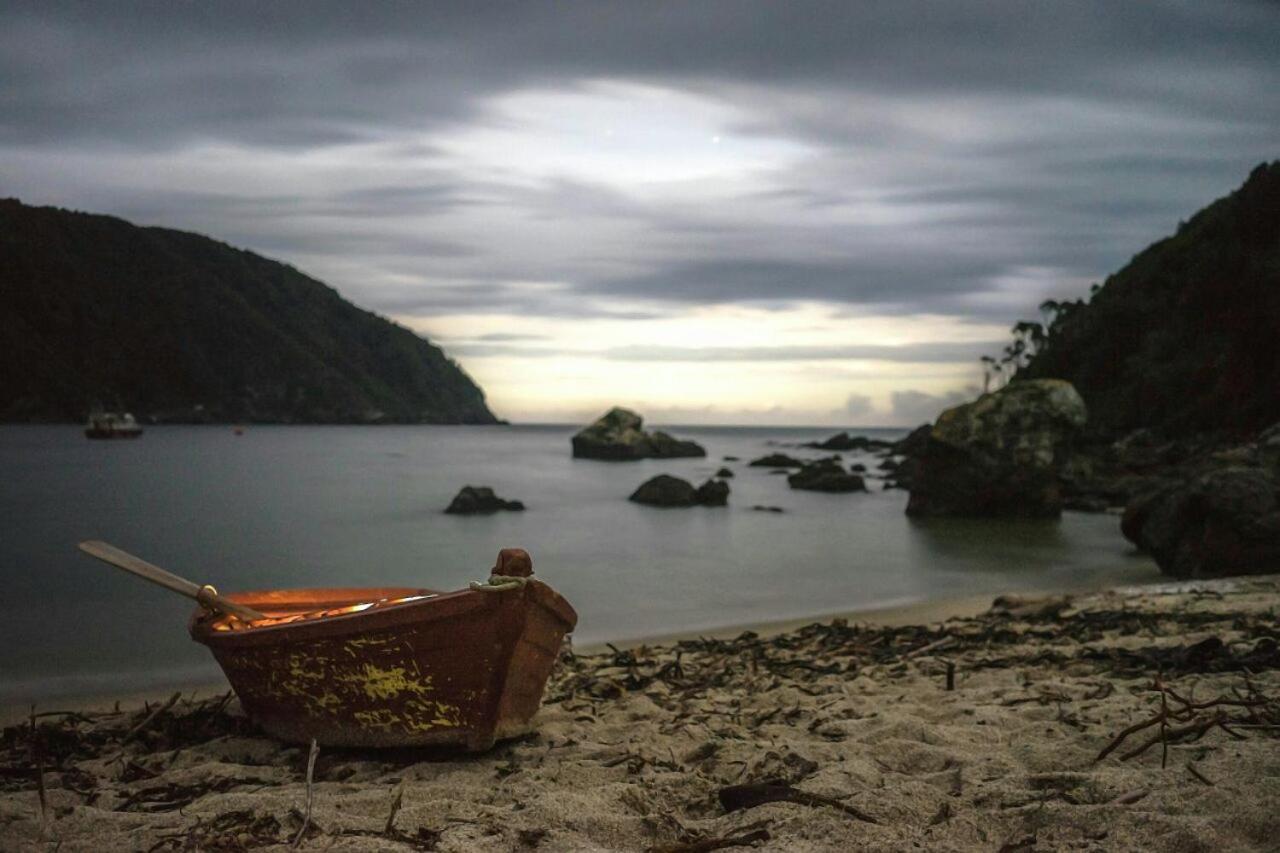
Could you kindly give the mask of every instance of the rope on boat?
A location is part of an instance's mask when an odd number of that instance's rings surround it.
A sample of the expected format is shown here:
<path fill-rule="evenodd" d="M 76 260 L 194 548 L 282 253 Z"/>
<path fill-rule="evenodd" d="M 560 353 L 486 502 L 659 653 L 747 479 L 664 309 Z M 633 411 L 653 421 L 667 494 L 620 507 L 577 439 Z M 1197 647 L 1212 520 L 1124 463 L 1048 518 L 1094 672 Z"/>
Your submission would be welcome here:
<path fill-rule="evenodd" d="M 470 589 L 483 592 L 501 592 L 523 588 L 529 578 L 494 574 L 489 577 L 487 581 L 482 582 L 474 581 L 470 583 Z"/>

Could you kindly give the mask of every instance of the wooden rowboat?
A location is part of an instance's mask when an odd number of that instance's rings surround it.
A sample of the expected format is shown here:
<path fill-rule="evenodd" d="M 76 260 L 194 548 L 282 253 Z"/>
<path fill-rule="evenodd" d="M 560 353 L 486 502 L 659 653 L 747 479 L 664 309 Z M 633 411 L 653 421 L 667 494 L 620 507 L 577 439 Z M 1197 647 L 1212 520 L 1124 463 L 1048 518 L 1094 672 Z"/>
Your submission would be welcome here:
<path fill-rule="evenodd" d="M 409 588 L 294 589 L 226 594 L 223 598 L 261 612 L 266 620 L 244 623 L 201 606 L 188 624 L 192 638 L 210 648 L 248 714 L 270 734 L 286 741 L 346 747 L 454 746 L 473 751 L 486 750 L 497 741 L 529 732 L 563 639 L 578 621 L 574 609 L 549 586 L 533 578 L 529 555 L 518 549 L 503 549 L 488 583 L 448 593 Z"/>

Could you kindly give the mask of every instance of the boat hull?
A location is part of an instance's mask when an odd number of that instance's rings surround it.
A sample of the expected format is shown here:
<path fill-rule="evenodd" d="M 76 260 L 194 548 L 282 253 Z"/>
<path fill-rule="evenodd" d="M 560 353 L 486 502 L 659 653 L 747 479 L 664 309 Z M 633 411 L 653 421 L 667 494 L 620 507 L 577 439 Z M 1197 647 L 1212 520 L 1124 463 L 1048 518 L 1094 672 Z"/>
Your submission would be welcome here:
<path fill-rule="evenodd" d="M 468 590 L 442 594 L 412 589 L 341 589 L 291 590 L 233 594 L 226 597 L 267 613 L 308 612 L 376 600 L 429 594 L 425 599 L 374 608 L 368 611 L 238 631 L 216 631 L 208 614 L 201 610 L 191 617 L 191 637 L 211 649 L 249 716 L 270 734 L 285 741 L 343 747 L 394 747 L 447 746 L 480 752 L 500 740 L 529 732 L 564 636 L 576 623 L 576 612 L 546 584 L 530 579 L 522 587 L 500 592 Z"/>
<path fill-rule="evenodd" d="M 90 439 L 134 439 L 138 438 L 142 435 L 143 429 L 133 429 L 96 428 L 91 427 L 84 430 L 85 436 Z"/>

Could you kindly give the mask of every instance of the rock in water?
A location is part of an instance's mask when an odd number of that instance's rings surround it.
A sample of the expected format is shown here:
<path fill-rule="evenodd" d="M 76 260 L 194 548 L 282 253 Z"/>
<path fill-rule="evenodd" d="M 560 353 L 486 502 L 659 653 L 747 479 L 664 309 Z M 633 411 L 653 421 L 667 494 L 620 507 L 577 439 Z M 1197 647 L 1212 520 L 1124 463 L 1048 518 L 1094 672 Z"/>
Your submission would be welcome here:
<path fill-rule="evenodd" d="M 799 471 L 787 477 L 790 487 L 794 489 L 838 493 L 844 493 L 858 491 L 867 491 L 863 477 L 857 474 L 846 471 L 840 463 L 831 459 L 824 459 L 806 465 Z"/>
<path fill-rule="evenodd" d="M 1280 482 L 1270 473 L 1259 468 L 1230 467 L 1211 471 L 1136 498 L 1127 505 L 1121 525 L 1124 536 L 1152 555 L 1163 573 L 1179 578 L 1209 578 L 1230 575 L 1270 573 L 1280 569 Z"/>
<path fill-rule="evenodd" d="M 503 510 L 521 511 L 525 509 L 523 502 L 506 500 L 497 496 L 491 487 L 475 487 L 467 485 L 463 487 L 444 511 L 450 514 L 488 514 Z"/>
<path fill-rule="evenodd" d="M 866 451 L 889 449 L 893 445 L 889 442 L 862 436 L 852 436 L 847 432 L 840 432 L 821 442 L 808 442 L 802 446 L 824 450 L 845 451 L 859 450 Z"/>
<path fill-rule="evenodd" d="M 688 481 L 669 475 L 663 474 L 654 477 L 642 484 L 630 495 L 629 500 L 650 506 L 667 507 L 688 507 L 696 505 L 696 490 Z"/>
<path fill-rule="evenodd" d="M 706 451 L 695 442 L 679 440 L 661 431 L 647 433 L 642 430 L 643 418 L 636 413 L 624 408 L 614 407 L 593 423 L 580 431 L 572 439 L 573 457 L 613 461 L 626 461 L 650 458 L 705 457 Z"/>
<path fill-rule="evenodd" d="M 706 506 L 725 506 L 730 492 L 729 485 L 721 480 L 709 479 L 696 489 L 695 498 L 697 503 Z"/>
<path fill-rule="evenodd" d="M 803 467 L 805 463 L 801 460 L 789 456 L 781 453 L 774 453 L 755 459 L 749 463 L 749 467 L 788 468 L 799 468 Z"/>
<path fill-rule="evenodd" d="M 717 478 L 731 478 L 735 476 L 733 471 L 725 467 L 722 467 L 713 475 Z"/>
<path fill-rule="evenodd" d="M 662 474 L 654 477 L 644 483 L 629 497 L 631 501 L 651 506 L 662 507 L 690 507 L 698 505 L 713 506 L 726 506 L 729 490 L 728 484 L 720 481 L 709 480 L 696 489 L 687 481 L 670 475 Z"/>
<path fill-rule="evenodd" d="M 907 514 L 915 516 L 1024 517 L 1059 517 L 1062 506 L 1057 470 L 1072 437 L 1084 426 L 1088 415 L 1082 398 L 1068 382 L 1049 380 L 1014 381 L 1000 390 L 943 412 L 929 433 L 928 442 L 913 471 Z"/>

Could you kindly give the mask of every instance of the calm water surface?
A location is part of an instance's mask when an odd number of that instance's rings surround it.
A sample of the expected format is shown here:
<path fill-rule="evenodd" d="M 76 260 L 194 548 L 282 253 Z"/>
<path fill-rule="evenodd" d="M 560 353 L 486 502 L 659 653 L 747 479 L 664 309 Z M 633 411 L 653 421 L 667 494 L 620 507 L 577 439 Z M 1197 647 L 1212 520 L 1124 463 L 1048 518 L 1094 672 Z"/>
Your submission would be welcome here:
<path fill-rule="evenodd" d="M 783 478 L 745 463 L 783 444 L 825 438 L 833 429 L 676 428 L 708 448 L 707 459 L 607 463 L 570 459 L 571 427 L 251 427 L 240 437 L 228 427 L 153 427 L 135 442 L 89 442 L 76 427 L 0 427 L 0 703 L 39 701 L 63 695 L 114 692 L 218 676 L 209 652 L 187 639 L 185 621 L 191 608 L 184 600 L 77 553 L 75 543 L 86 538 L 105 539 L 173 571 L 224 590 L 323 585 L 401 585 L 451 589 L 486 576 L 499 547 L 519 546 L 532 552 L 537 573 L 569 598 L 580 613 L 579 644 L 1018 589 L 1069 589 L 1159 580 L 1153 563 L 1132 553 L 1113 516 L 1067 513 L 1060 522 L 909 521 L 903 514 L 907 494 L 870 481 L 870 494 L 834 495 L 791 491 Z M 729 507 L 662 510 L 633 505 L 625 497 L 646 478 L 664 472 L 700 482 L 725 463 L 735 471 Z M 447 516 L 441 511 L 463 484 L 490 485 L 502 496 L 526 501 L 528 511 L 481 517 Z M 753 503 L 783 506 L 785 514 L 752 512 Z M 900 430 L 858 430 L 866 434 L 897 438 Z M 872 460 L 846 453 L 846 462 Z"/>

